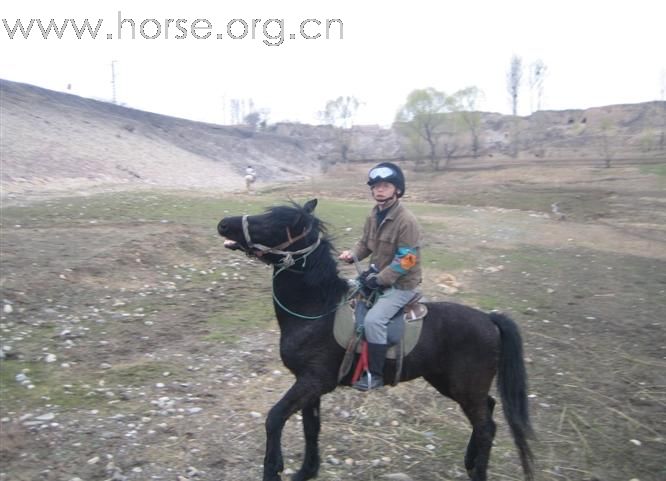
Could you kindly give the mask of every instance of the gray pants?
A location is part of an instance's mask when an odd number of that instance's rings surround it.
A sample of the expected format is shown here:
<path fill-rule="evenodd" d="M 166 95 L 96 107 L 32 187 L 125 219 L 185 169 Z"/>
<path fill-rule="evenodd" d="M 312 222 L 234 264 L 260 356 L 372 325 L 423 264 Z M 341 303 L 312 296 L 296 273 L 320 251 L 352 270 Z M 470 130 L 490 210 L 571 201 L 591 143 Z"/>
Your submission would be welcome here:
<path fill-rule="evenodd" d="M 393 316 L 413 298 L 416 292 L 415 290 L 401 290 L 393 288 L 389 288 L 380 296 L 372 307 L 368 310 L 363 301 L 359 302 L 356 308 L 356 324 L 364 324 L 364 331 L 366 340 L 370 343 L 377 344 L 387 344 L 387 328 L 389 323 Z"/>

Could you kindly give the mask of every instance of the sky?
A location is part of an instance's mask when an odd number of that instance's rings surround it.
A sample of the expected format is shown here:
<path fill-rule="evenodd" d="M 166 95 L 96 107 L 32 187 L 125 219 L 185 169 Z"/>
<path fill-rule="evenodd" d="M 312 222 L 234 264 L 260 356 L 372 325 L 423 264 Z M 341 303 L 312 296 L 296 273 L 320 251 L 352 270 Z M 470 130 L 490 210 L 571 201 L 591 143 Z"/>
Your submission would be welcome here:
<path fill-rule="evenodd" d="M 472 85 L 483 91 L 479 109 L 507 114 L 511 112 L 506 77 L 512 55 L 520 56 L 525 67 L 517 111 L 524 116 L 537 109 L 537 101 L 530 93 L 528 66 L 539 59 L 547 66 L 540 108 L 551 110 L 578 109 L 614 104 L 663 100 L 666 87 L 666 0 L 476 0 L 456 1 L 292 0 L 198 1 L 26 1 L 4 2 L 0 8 L 0 78 L 109 101 L 113 99 L 112 69 L 115 73 L 115 101 L 134 108 L 208 122 L 227 123 L 231 120 L 231 99 L 252 99 L 255 108 L 268 112 L 270 122 L 287 121 L 317 123 L 327 101 L 342 96 L 354 96 L 361 102 L 354 123 L 389 125 L 413 89 L 432 87 L 450 94 Z M 9 38 L 18 18 L 26 28 L 31 18 L 46 26 L 52 18 L 59 29 L 68 18 L 82 24 L 86 17 L 92 26 L 100 25 L 97 38 L 78 37 L 68 23 L 60 40 L 53 30 L 45 40 L 35 22 L 27 40 L 18 30 Z M 326 39 L 326 20 L 333 20 Z"/>

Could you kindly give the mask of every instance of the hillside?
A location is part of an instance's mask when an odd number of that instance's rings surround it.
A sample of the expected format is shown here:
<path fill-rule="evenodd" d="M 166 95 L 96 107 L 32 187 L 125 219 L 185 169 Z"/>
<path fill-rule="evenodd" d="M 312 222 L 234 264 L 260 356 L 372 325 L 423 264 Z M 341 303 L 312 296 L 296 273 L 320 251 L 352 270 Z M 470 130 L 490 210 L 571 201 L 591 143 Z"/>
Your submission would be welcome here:
<path fill-rule="evenodd" d="M 664 134 L 666 127 L 666 102 L 653 101 L 639 104 L 613 105 L 582 110 L 538 111 L 529 116 L 516 118 L 497 114 L 487 114 L 482 117 L 484 145 L 488 152 L 496 151 L 509 152 L 509 141 L 513 128 L 517 133 L 519 152 L 523 157 L 552 158 L 599 158 L 608 155 L 614 158 L 646 158 L 663 157 L 666 150 L 666 141 Z"/>
<path fill-rule="evenodd" d="M 14 193 L 85 189 L 91 186 L 125 184 L 212 188 L 226 191 L 243 189 L 244 170 L 249 163 L 257 170 L 260 183 L 298 180 L 318 174 L 322 168 L 340 159 L 336 130 L 330 126 L 278 123 L 259 131 L 246 126 L 225 126 L 191 121 L 143 111 L 0 79 L 0 183 L 3 197 Z M 479 157 L 471 160 L 470 137 L 462 128 L 456 140 L 458 144 L 450 166 L 457 167 L 500 165 L 509 160 L 522 162 L 600 159 L 606 155 L 632 161 L 663 160 L 665 156 L 666 102 L 656 102 L 562 111 L 539 111 L 527 117 L 514 117 L 493 113 L 480 113 Z M 370 126 L 354 126 L 348 133 L 350 139 L 348 159 L 354 161 L 413 159 L 418 156 L 396 130 Z"/>
<path fill-rule="evenodd" d="M 440 141 L 455 144 L 452 167 L 487 165 L 489 160 L 498 166 L 507 161 L 524 163 L 544 160 L 553 162 L 574 160 L 593 161 L 609 156 L 614 160 L 637 161 L 666 160 L 666 102 L 655 101 L 637 104 L 615 105 L 580 110 L 540 111 L 525 117 L 516 117 L 494 113 L 478 112 L 479 151 L 478 159 L 472 159 L 471 140 L 468 129 L 461 125 L 453 137 L 443 137 Z M 348 157 L 350 161 L 369 161 L 395 159 L 413 160 L 419 156 L 412 148 L 408 139 L 395 128 L 386 129 L 375 126 L 354 126 L 349 133 L 350 137 Z M 319 154 L 325 162 L 339 160 L 339 149 L 335 145 L 334 134 L 329 126 L 314 126 L 298 124 L 278 124 L 268 127 L 277 133 L 298 139 L 306 145 L 319 145 Z M 517 146 L 517 152 L 514 158 L 514 138 Z M 444 152 L 440 144 L 439 153 Z M 420 154 L 425 155 L 426 149 Z"/>
<path fill-rule="evenodd" d="M 44 188 L 73 188 L 95 184 L 140 183 L 177 187 L 197 186 L 230 190 L 244 188 L 243 171 L 249 163 L 257 170 L 260 182 L 300 178 L 316 171 L 318 167 L 315 154 L 299 141 L 283 135 L 259 132 L 249 129 L 201 123 L 142 111 L 17 83 L 0 80 L 0 146 L 2 157 L 1 182 L 4 193 Z"/>

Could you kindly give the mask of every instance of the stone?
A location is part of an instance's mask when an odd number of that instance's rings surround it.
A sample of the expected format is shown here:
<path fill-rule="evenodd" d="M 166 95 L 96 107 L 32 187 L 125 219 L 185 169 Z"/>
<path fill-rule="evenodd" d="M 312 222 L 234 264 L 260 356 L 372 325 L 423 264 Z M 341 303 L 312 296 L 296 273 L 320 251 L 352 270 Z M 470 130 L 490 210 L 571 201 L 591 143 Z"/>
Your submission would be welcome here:
<path fill-rule="evenodd" d="M 414 481 L 411 477 L 404 473 L 390 473 L 380 476 L 384 479 L 386 479 L 396 481 Z"/>

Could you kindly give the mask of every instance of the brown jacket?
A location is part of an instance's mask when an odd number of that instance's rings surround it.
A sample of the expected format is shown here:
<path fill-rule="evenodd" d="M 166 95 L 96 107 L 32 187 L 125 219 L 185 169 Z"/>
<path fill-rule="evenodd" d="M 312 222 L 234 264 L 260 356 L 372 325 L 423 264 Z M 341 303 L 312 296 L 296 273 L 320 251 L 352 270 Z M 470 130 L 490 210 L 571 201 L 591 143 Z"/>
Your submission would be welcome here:
<path fill-rule="evenodd" d="M 371 255 L 370 262 L 376 265 L 379 270 L 378 279 L 379 284 L 385 286 L 393 286 L 399 289 L 408 290 L 415 289 L 421 281 L 420 249 L 421 239 L 420 228 L 415 216 L 397 201 L 390 209 L 379 226 L 377 220 L 378 206 L 374 207 L 366 221 L 362 237 L 351 250 L 361 260 Z"/>

